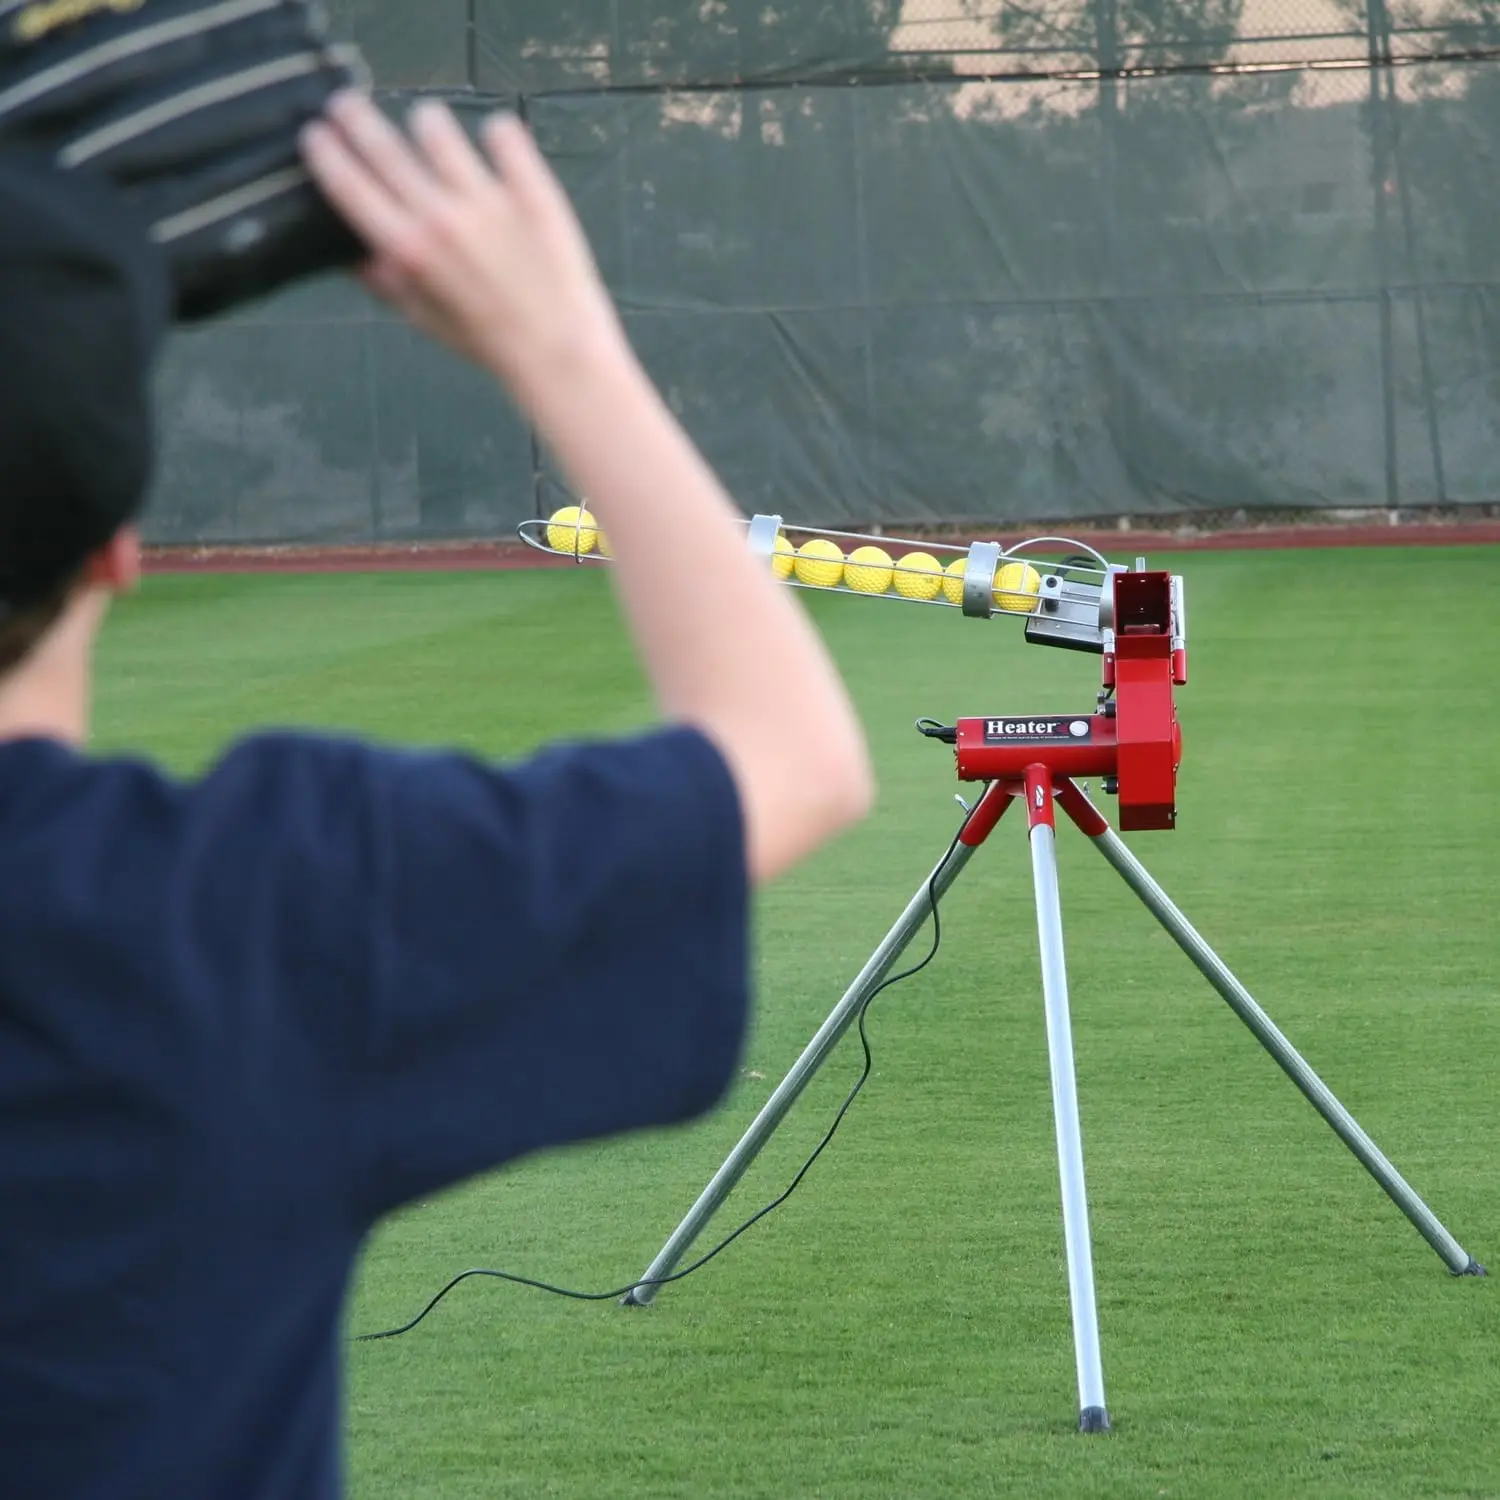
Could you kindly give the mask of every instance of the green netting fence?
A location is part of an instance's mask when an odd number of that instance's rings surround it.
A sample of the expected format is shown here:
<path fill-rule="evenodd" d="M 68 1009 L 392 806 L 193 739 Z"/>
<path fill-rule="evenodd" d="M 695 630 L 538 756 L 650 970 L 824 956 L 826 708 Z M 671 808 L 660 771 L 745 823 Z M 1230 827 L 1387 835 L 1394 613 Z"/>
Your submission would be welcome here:
<path fill-rule="evenodd" d="M 497 107 L 522 109 L 574 197 L 644 362 L 745 507 L 814 522 L 1007 522 L 1230 510 L 1464 505 L 1500 500 L 1491 451 L 1500 422 L 1500 9 L 1470 0 L 1349 6 L 1336 0 L 1051 0 L 713 0 L 340 0 L 333 25 L 363 44 L 391 109 L 436 93 L 473 123 Z M 163 459 L 150 536 L 160 543 L 399 541 L 504 535 L 559 495 L 547 456 L 492 384 L 414 335 L 345 279 L 301 287 L 231 320 L 177 339 L 162 374 Z"/>

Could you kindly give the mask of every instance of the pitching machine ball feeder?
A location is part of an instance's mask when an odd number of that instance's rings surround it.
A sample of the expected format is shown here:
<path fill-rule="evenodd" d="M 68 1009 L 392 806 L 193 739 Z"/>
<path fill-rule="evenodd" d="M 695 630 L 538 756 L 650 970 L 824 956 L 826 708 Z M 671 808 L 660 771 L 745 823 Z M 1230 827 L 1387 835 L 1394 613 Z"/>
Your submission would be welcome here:
<path fill-rule="evenodd" d="M 1455 1275 L 1484 1275 L 1484 1268 L 1456 1241 L 1162 889 L 1094 804 L 1081 781 L 1096 778 L 1118 799 L 1118 824 L 1125 831 L 1173 830 L 1182 743 L 1174 692 L 1188 683 L 1185 581 L 1167 572 L 1111 564 L 1093 547 L 1064 537 L 1040 537 L 1006 548 L 990 541 L 961 546 L 788 526 L 778 516 L 758 515 L 748 522 L 748 544 L 788 586 L 948 609 L 974 619 L 1023 619 L 1026 642 L 1100 655 L 1102 681 L 1094 705 L 1079 714 L 996 714 L 917 724 L 922 735 L 953 748 L 958 779 L 982 786 L 955 839 L 624 1302 L 648 1306 L 971 859 L 1016 801 L 1025 808 L 1031 856 L 1074 1338 L 1080 1431 L 1108 1431 L 1073 1052 L 1055 841 L 1059 809 L 1095 846 Z M 519 528 L 532 547 L 581 562 L 602 560 L 593 518 L 577 507 Z"/>

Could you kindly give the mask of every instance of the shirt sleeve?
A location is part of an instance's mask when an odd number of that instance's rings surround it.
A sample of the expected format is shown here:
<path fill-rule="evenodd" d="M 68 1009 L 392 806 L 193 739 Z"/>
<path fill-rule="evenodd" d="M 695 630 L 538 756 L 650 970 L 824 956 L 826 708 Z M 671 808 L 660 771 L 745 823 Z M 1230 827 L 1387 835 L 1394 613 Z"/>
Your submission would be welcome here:
<path fill-rule="evenodd" d="M 710 1108 L 728 1088 L 743 1044 L 749 997 L 749 895 L 744 832 L 737 788 L 719 751 L 698 731 L 675 728 L 621 743 L 560 748 L 504 771 L 452 754 L 381 754 L 373 777 L 372 1009 L 356 1092 L 357 1154 L 368 1208 L 375 1213 L 535 1150 L 690 1118 Z"/>

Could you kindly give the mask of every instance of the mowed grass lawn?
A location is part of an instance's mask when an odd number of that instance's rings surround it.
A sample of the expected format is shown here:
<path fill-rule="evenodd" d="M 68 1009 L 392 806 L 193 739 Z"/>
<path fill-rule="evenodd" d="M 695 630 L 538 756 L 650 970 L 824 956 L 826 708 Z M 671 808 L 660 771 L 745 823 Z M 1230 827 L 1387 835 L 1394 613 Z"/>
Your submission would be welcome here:
<path fill-rule="evenodd" d="M 1080 1437 L 1029 869 L 1021 828 L 1007 820 L 944 904 L 941 956 L 871 1010 L 875 1073 L 835 1142 L 788 1205 L 647 1311 L 573 1303 L 492 1281 L 466 1283 L 409 1337 L 349 1350 L 350 1479 L 356 1497 L 1204 1497 L 1500 1497 L 1500 1280 L 1454 1279 L 1085 841 L 1067 829 L 1059 847 L 1111 1436 Z M 1131 836 L 1133 847 L 1462 1243 L 1500 1270 L 1500 549 L 1194 555 L 1173 560 L 1190 581 L 1194 682 L 1180 697 L 1186 744 L 1179 832 Z M 544 1156 L 409 1209 L 372 1239 L 350 1312 L 351 1333 L 403 1322 L 455 1271 L 486 1265 L 600 1290 L 638 1276 L 945 847 L 959 818 L 950 753 L 913 732 L 916 716 L 1082 711 L 1092 702 L 1097 660 L 1024 646 L 1017 626 L 873 601 L 814 597 L 810 606 L 852 682 L 875 746 L 882 796 L 870 822 L 762 898 L 758 914 L 759 1015 L 738 1087 L 720 1112 L 693 1127 Z M 119 611 L 103 644 L 98 743 L 145 750 L 189 771 L 253 725 L 316 725 L 513 757 L 546 738 L 612 734 L 647 722 L 650 708 L 601 573 L 156 580 Z M 817 1141 L 859 1068 L 848 1038 L 713 1227 L 725 1232 L 781 1189 Z"/>

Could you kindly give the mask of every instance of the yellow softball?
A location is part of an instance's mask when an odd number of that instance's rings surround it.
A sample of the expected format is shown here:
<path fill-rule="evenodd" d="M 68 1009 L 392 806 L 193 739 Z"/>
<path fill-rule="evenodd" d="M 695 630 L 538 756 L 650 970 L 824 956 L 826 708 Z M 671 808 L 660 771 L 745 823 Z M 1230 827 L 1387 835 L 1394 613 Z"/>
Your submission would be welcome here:
<path fill-rule="evenodd" d="M 893 576 L 892 558 L 881 547 L 868 545 L 859 547 L 851 553 L 844 571 L 844 584 L 854 591 L 880 595 L 890 589 Z"/>
<path fill-rule="evenodd" d="M 905 554 L 896 565 L 894 571 L 895 592 L 904 598 L 927 601 L 934 600 L 942 590 L 945 581 L 941 564 L 931 555 L 921 551 Z"/>
<path fill-rule="evenodd" d="M 587 555 L 595 549 L 598 534 L 595 518 L 587 510 L 577 506 L 568 506 L 557 511 L 550 517 L 547 532 L 548 546 L 554 551 L 577 555 Z"/>
<path fill-rule="evenodd" d="M 994 586 L 995 603 L 1002 612 L 1028 614 L 1035 612 L 1041 585 L 1041 576 L 1035 568 L 1024 562 L 1010 562 L 1002 566 L 997 573 Z"/>
<path fill-rule="evenodd" d="M 775 541 L 772 562 L 773 572 L 776 578 L 783 581 L 792 578 L 797 552 L 784 534 L 778 533 Z"/>
<path fill-rule="evenodd" d="M 839 547 L 829 539 L 815 538 L 802 545 L 793 564 L 797 580 L 806 585 L 827 588 L 837 587 L 843 577 L 844 567 L 844 555 Z"/>
<path fill-rule="evenodd" d="M 964 582 L 968 559 L 961 556 L 949 564 L 945 571 L 945 576 L 942 581 L 942 587 L 945 598 L 950 604 L 961 605 L 964 597 Z"/>

